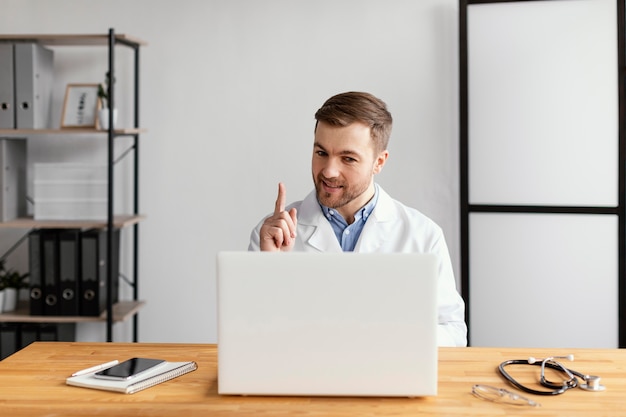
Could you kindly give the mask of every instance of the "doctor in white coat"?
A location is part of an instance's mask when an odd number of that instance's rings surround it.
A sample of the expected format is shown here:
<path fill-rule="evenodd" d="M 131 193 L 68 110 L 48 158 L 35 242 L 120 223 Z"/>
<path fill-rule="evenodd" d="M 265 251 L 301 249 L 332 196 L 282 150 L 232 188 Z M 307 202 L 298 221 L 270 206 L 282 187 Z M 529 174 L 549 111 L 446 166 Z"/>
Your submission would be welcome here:
<path fill-rule="evenodd" d="M 286 192 L 284 184 L 279 184 L 274 213 L 262 220 L 252 232 L 249 250 L 273 251 L 364 252 L 406 252 L 431 253 L 437 255 L 439 276 L 438 289 L 438 345 L 443 346 L 467 346 L 467 329 L 464 319 L 464 303 L 457 290 L 447 246 L 441 228 L 422 213 L 395 200 L 374 182 L 374 176 L 383 169 L 389 154 L 387 148 L 391 132 L 392 118 L 384 102 L 368 93 L 350 92 L 331 96 L 315 114 L 316 120 L 312 161 L 312 172 L 315 188 L 305 199 L 286 206 Z"/>

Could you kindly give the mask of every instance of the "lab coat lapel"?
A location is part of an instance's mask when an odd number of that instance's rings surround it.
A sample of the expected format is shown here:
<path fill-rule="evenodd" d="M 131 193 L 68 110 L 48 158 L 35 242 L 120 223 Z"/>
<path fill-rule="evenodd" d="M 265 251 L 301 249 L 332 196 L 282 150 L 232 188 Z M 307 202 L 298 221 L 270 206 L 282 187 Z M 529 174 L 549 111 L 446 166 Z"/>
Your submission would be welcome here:
<path fill-rule="evenodd" d="M 341 247 L 334 233 L 330 224 L 324 216 L 318 202 L 314 190 L 304 199 L 299 209 L 298 220 L 298 230 L 299 236 L 305 246 L 311 247 L 322 252 L 342 252 Z"/>
<path fill-rule="evenodd" d="M 380 187 L 378 187 L 379 191 L 378 201 L 368 220 L 366 222 L 360 237 L 355 248 L 355 252 L 376 252 L 382 247 L 393 237 L 397 235 L 398 231 L 394 230 L 396 226 L 393 201 L 389 195 Z"/>

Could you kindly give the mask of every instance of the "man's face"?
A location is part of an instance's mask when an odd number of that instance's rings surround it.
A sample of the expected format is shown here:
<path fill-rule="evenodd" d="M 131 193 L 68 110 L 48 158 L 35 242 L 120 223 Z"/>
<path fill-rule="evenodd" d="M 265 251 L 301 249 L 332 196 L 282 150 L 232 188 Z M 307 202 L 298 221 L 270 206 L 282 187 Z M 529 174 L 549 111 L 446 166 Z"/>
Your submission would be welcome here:
<path fill-rule="evenodd" d="M 374 145 L 371 135 L 370 129 L 367 125 L 357 122 L 345 127 L 337 127 L 321 122 L 317 124 L 312 161 L 312 172 L 318 199 L 325 206 L 336 209 L 347 220 L 351 219 L 354 213 L 368 202 L 374 194 L 373 176 L 381 171 L 388 155 L 386 150 L 377 155 L 374 154 Z"/>

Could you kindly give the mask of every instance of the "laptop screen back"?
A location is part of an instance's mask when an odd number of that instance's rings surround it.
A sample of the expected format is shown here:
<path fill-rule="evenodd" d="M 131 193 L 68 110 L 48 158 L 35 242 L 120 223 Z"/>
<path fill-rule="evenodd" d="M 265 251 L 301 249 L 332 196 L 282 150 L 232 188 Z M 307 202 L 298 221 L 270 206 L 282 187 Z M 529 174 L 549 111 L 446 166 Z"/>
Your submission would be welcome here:
<path fill-rule="evenodd" d="M 437 395 L 437 342 L 436 273 L 435 258 L 429 255 L 408 254 L 221 252 L 217 258 L 218 302 L 218 390 L 220 394 L 267 395 L 378 396 L 418 396 Z"/>

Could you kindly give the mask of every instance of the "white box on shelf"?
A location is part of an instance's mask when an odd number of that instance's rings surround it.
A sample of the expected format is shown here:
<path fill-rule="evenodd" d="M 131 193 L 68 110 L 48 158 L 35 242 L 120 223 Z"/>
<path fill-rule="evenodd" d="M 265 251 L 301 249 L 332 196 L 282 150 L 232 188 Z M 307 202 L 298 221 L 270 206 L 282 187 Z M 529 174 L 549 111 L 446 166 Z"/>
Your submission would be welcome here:
<path fill-rule="evenodd" d="M 107 217 L 107 199 L 82 200 L 72 199 L 41 199 L 34 201 L 34 220 L 105 220 Z"/>
<path fill-rule="evenodd" d="M 107 181 L 108 169 L 106 165 L 97 165 L 82 163 L 73 163 L 36 163 L 33 165 L 35 181 L 45 180 L 50 181 L 85 181 L 89 182 L 94 181 Z"/>
<path fill-rule="evenodd" d="M 89 200 L 98 199 L 106 199 L 108 190 L 107 181 L 68 181 L 46 180 L 34 180 L 33 200 L 60 199 Z"/>
<path fill-rule="evenodd" d="M 34 220 L 103 220 L 107 219 L 108 171 L 107 165 L 93 165 L 81 163 L 35 163 L 33 167 L 34 177 L 33 192 L 34 210 Z"/>

